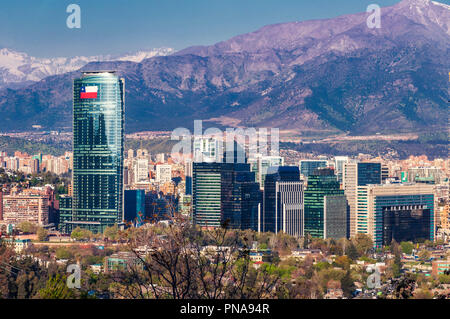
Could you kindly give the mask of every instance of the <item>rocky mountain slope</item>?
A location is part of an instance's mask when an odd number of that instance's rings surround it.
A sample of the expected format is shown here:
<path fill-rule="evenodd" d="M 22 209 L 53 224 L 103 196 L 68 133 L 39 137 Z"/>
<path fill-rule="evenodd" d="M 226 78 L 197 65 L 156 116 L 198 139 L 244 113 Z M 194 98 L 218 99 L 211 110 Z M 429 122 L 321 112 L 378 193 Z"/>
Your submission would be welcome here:
<path fill-rule="evenodd" d="M 450 6 L 427 0 L 404 0 L 396 5 L 382 9 L 382 24 L 380 29 L 368 29 L 366 22 L 369 13 L 342 16 L 334 19 L 286 23 L 266 26 L 255 32 L 238 36 L 211 46 L 188 48 L 171 55 L 154 57 L 138 62 L 94 62 L 84 66 L 83 70 L 116 69 L 126 78 L 126 131 L 173 129 L 180 126 L 190 127 L 194 119 L 211 120 L 211 125 L 273 127 L 301 132 L 348 132 L 362 134 L 440 130 L 448 127 L 450 24 Z M 0 91 L 0 126 L 4 130 L 27 129 L 36 123 L 48 128 L 71 128 L 71 98 L 72 80 L 80 72 L 71 72 L 49 77 L 28 87 L 16 90 L 8 89 Z"/>

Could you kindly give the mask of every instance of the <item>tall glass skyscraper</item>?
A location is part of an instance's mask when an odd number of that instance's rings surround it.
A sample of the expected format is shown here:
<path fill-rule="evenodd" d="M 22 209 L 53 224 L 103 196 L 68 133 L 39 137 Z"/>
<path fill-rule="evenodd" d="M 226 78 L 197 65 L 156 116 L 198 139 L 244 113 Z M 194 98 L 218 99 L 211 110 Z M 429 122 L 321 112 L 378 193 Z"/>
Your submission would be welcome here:
<path fill-rule="evenodd" d="M 282 231 L 290 235 L 299 237 L 303 236 L 304 226 L 304 214 L 303 210 L 304 190 L 304 186 L 300 178 L 299 168 L 295 166 L 281 166 L 269 168 L 265 181 L 264 189 L 263 202 L 262 232 L 272 232 L 277 233 Z"/>
<path fill-rule="evenodd" d="M 342 232 L 334 231 L 333 235 L 338 238 L 347 237 L 347 204 L 344 191 L 340 189 L 340 184 L 332 169 L 323 168 L 321 169 L 316 169 L 313 174 L 308 177 L 308 182 L 307 187 L 304 193 L 304 205 L 305 225 L 304 229 L 305 233 L 309 233 L 313 237 L 322 238 L 333 237 L 325 230 L 341 229 Z M 327 213 L 330 218 L 327 225 L 326 217 Z"/>
<path fill-rule="evenodd" d="M 123 222 L 123 164 L 124 142 L 124 80 L 118 78 L 115 72 L 101 71 L 99 72 L 84 72 L 81 79 L 74 79 L 73 92 L 73 109 L 74 113 L 73 124 L 73 184 L 72 215 L 62 221 L 61 230 L 69 234 L 77 226 L 96 232 L 102 232 L 106 227 Z"/>

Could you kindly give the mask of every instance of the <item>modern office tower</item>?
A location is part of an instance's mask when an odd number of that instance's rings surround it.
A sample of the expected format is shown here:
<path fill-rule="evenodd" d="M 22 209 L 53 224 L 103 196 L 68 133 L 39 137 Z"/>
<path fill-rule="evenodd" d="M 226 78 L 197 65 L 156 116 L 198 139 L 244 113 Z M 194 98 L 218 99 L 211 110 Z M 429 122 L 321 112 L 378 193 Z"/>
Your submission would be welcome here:
<path fill-rule="evenodd" d="M 125 194 L 124 199 L 125 197 L 124 214 L 124 219 L 129 225 L 133 225 L 137 227 L 141 226 L 145 221 L 145 190 L 125 190 Z"/>
<path fill-rule="evenodd" d="M 257 154 L 247 160 L 251 166 L 251 171 L 255 172 L 256 181 L 260 184 L 261 189 L 265 188 L 264 187 L 265 178 L 267 174 L 269 167 L 276 167 L 284 165 L 284 158 L 280 156 L 262 156 L 261 154 Z"/>
<path fill-rule="evenodd" d="M 357 197 L 357 186 L 364 186 L 370 184 L 381 184 L 381 163 L 363 162 L 350 162 L 348 163 L 344 163 L 343 180 L 343 188 L 350 208 L 349 223 L 349 233 L 350 237 L 354 237 L 356 234 L 356 227 L 357 215 L 356 211 Z"/>
<path fill-rule="evenodd" d="M 221 157 L 220 157 L 224 150 L 221 145 L 222 143 L 218 139 L 210 137 L 195 137 L 193 144 L 193 162 L 221 162 Z"/>
<path fill-rule="evenodd" d="M 173 217 L 174 213 L 178 212 L 178 202 L 173 195 L 168 195 L 164 196 L 155 192 L 149 192 L 145 194 L 145 212 L 146 220 L 153 223 L 159 221 L 163 220 L 167 220 Z"/>
<path fill-rule="evenodd" d="M 282 166 L 278 167 L 270 168 L 265 180 L 263 202 L 262 232 L 272 232 L 277 233 L 281 231 L 293 236 L 303 236 L 304 222 L 303 215 L 303 200 L 304 192 L 303 183 L 300 179 L 299 167 L 293 166 Z"/>
<path fill-rule="evenodd" d="M 260 201 L 260 193 L 259 184 L 255 182 L 254 172 L 250 172 L 250 165 L 241 163 L 222 163 L 221 182 L 221 200 L 222 224 L 226 223 L 230 228 L 237 229 L 250 229 L 257 230 L 258 212 Z"/>
<path fill-rule="evenodd" d="M 239 159 L 236 151 L 239 146 L 235 145 L 234 150 L 234 154 L 224 154 L 224 163 L 210 162 L 193 163 L 193 178 L 192 182 L 193 198 L 193 219 L 194 223 L 203 227 L 219 227 L 225 224 L 230 228 L 243 229 L 251 228 L 257 231 L 259 209 L 261 197 L 259 189 L 259 184 L 255 182 L 255 173 L 250 171 L 250 165 L 246 163 L 238 163 Z"/>
<path fill-rule="evenodd" d="M 406 241 L 413 241 L 421 239 L 434 240 L 435 234 L 434 211 L 434 201 L 433 186 L 424 184 L 384 184 L 382 185 L 372 185 L 358 186 L 357 207 L 357 227 L 356 232 L 366 234 L 370 236 L 374 243 L 374 247 L 379 248 L 390 244 L 393 239 L 397 242 Z"/>
<path fill-rule="evenodd" d="M 73 197 L 69 195 L 61 195 L 59 198 L 59 230 L 63 233 L 70 234 L 72 228 L 70 224 L 65 221 L 70 221 L 72 218 L 72 201 Z"/>
<path fill-rule="evenodd" d="M 160 165 L 156 165 L 156 182 L 163 184 L 172 180 L 172 166 L 170 165 L 162 164 L 158 164 Z"/>
<path fill-rule="evenodd" d="M 349 208 L 346 196 L 344 195 L 325 195 L 324 198 L 324 210 L 323 208 L 324 216 L 324 239 L 330 238 L 337 239 L 344 238 L 348 238 L 348 224 Z"/>
<path fill-rule="evenodd" d="M 73 185 L 72 214 L 70 218 L 61 220 L 61 229 L 68 233 L 77 227 L 88 229 L 96 233 L 102 232 L 106 227 L 121 223 L 123 219 L 123 164 L 124 142 L 124 80 L 118 78 L 114 72 L 83 72 L 82 77 L 74 80 L 73 93 L 74 116 L 73 125 Z"/>
<path fill-rule="evenodd" d="M 309 175 L 312 175 L 315 169 L 323 167 L 327 167 L 327 161 L 325 160 L 301 160 L 299 164 L 300 169 L 300 173 L 303 177 L 307 179 Z"/>
<path fill-rule="evenodd" d="M 185 165 L 185 194 L 188 195 L 192 195 L 192 185 L 193 167 L 193 162 L 190 160 L 186 160 Z"/>
<path fill-rule="evenodd" d="M 335 159 L 335 173 L 340 184 L 341 183 L 343 182 L 343 174 L 344 164 L 349 162 L 349 157 L 347 156 L 337 156 L 333 159 Z"/>
<path fill-rule="evenodd" d="M 192 183 L 193 187 L 193 219 L 194 223 L 203 227 L 220 227 L 222 222 L 221 203 L 221 198 L 222 194 L 221 189 L 221 183 L 222 163 L 197 163 L 193 162 L 193 179 Z"/>
<path fill-rule="evenodd" d="M 307 187 L 304 193 L 304 233 L 309 233 L 312 237 L 319 238 L 333 238 L 338 239 L 347 237 L 347 203 L 344 191 L 340 189 L 340 184 L 338 181 L 333 169 L 323 168 L 315 170 L 313 174 L 309 175 Z"/>
<path fill-rule="evenodd" d="M 141 183 L 148 183 L 149 181 L 149 167 L 148 158 L 136 158 L 134 161 L 134 175 L 135 173 L 134 179 L 134 183 L 138 184 Z"/>

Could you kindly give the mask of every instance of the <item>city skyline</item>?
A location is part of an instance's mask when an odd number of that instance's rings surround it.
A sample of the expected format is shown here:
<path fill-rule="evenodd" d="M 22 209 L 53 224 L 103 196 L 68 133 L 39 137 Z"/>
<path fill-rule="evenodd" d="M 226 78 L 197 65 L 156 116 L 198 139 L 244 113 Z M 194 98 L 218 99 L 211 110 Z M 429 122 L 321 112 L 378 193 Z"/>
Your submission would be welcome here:
<path fill-rule="evenodd" d="M 0 129 L 0 213 L 0 299 L 154 299 L 157 309 L 161 299 L 170 299 L 163 309 L 167 317 L 255 315 L 280 317 L 274 302 L 285 309 L 302 306 L 289 300 L 344 299 L 450 299 L 450 159 L 448 155 L 448 49 L 450 45 L 450 6 L 428 0 L 385 0 L 377 5 L 354 0 L 341 3 L 324 0 L 312 2 L 287 0 L 282 5 L 271 0 L 181 2 L 81 0 L 76 4 L 55 0 L 25 1 L 7 4 L 7 16 L 0 10 L 0 39 L 34 49 L 37 56 L 51 52 L 108 52 L 108 56 L 38 59 L 0 47 Z M 176 52 L 168 48 L 115 57 L 119 49 L 133 49 L 146 36 L 156 42 L 177 39 L 176 46 L 199 40 L 215 45 L 195 46 Z M 301 7 L 303 21 L 291 21 Z M 17 13 L 25 4 L 30 9 L 21 16 Z M 251 33 L 246 29 L 262 24 L 266 25 Z M 40 29 L 35 24 L 45 17 L 47 21 Z M 48 37 L 41 42 L 37 34 L 44 32 Z M 64 32 L 58 27 L 61 22 L 67 23 Z M 237 31 L 240 35 L 219 41 Z M 290 20 L 270 25 L 274 19 Z M 67 15 L 58 16 L 67 5 Z"/>

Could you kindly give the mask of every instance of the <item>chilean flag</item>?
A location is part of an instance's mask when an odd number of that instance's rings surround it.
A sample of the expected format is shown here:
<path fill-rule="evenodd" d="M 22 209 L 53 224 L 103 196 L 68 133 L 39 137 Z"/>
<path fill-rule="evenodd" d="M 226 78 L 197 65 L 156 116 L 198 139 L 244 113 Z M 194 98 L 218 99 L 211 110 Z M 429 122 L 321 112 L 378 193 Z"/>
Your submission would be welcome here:
<path fill-rule="evenodd" d="M 98 86 L 82 86 L 81 88 L 80 95 L 80 99 L 96 99 L 98 94 Z"/>

